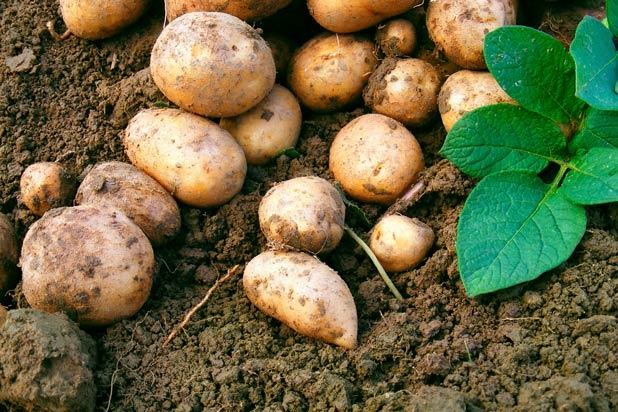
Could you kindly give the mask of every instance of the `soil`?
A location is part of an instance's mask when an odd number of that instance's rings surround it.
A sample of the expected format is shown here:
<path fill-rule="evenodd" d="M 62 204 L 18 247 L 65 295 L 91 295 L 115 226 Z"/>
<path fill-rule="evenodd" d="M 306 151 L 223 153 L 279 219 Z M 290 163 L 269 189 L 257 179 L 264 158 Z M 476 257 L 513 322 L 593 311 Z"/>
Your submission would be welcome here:
<path fill-rule="evenodd" d="M 266 166 L 250 167 L 243 191 L 222 207 L 199 209 L 182 206 L 182 232 L 173 242 L 156 249 L 158 271 L 150 298 L 137 315 L 106 328 L 86 330 L 96 343 L 97 363 L 93 370 L 97 411 L 482 411 L 605 411 L 618 410 L 618 213 L 616 205 L 589 207 L 586 236 L 568 261 L 534 281 L 478 298 L 467 298 L 458 275 L 454 246 L 457 218 L 467 195 L 475 183 L 438 155 L 445 133 L 438 123 L 414 132 L 425 151 L 427 168 L 422 177 L 425 188 L 419 195 L 391 206 L 359 205 L 372 225 L 385 212 L 397 211 L 427 223 L 436 233 L 436 242 L 427 259 L 417 268 L 391 276 L 405 298 L 398 302 L 387 289 L 369 260 L 349 237 L 323 260 L 339 272 L 353 292 L 359 315 L 359 348 L 348 351 L 298 334 L 252 307 L 242 288 L 242 267 L 267 246 L 257 222 L 258 202 L 273 183 L 297 176 L 316 175 L 329 179 L 328 148 L 335 134 L 346 122 L 368 110 L 359 105 L 345 112 L 324 115 L 305 112 L 297 158 L 282 156 Z M 150 50 L 163 25 L 163 7 L 157 3 L 145 17 L 122 34 L 101 42 L 71 38 L 56 42 L 45 25 L 52 20 L 59 34 L 64 31 L 57 0 L 3 0 L 0 4 L 0 210 L 13 219 L 20 240 L 36 218 L 18 200 L 19 178 L 26 166 L 37 161 L 59 161 L 81 178 L 91 165 L 103 160 L 127 160 L 120 140 L 127 121 L 139 110 L 166 101 L 148 76 Z M 547 31 L 568 45 L 576 24 L 586 12 L 603 15 L 603 2 L 522 2 L 523 22 Z M 301 42 L 317 30 L 296 2 L 282 13 L 287 19 L 255 23 L 266 32 L 276 27 Z M 218 285 L 207 302 L 166 346 L 165 339 L 222 275 L 240 264 L 233 276 Z M 17 287 L 1 300 L 10 309 L 28 307 Z M 18 405 L 4 397 L 0 402 L 6 411 L 36 410 L 36 403 Z M 351 215 L 349 223 L 366 240 L 369 227 Z M 32 366 L 31 351 L 22 350 L 24 371 Z M 25 337 L 21 345 L 33 344 Z M 432 51 L 425 38 L 425 51 Z"/>

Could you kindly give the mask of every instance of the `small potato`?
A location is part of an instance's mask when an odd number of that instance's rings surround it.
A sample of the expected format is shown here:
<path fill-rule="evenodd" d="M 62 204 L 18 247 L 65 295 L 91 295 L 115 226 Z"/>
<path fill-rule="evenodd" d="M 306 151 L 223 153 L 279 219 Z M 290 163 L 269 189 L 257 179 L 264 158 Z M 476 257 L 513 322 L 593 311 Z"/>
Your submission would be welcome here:
<path fill-rule="evenodd" d="M 344 233 L 345 215 L 345 206 L 341 195 L 331 183 L 324 179 L 314 176 L 295 178 L 282 182 L 272 187 L 261 200 L 258 211 L 259 222 L 261 229 L 268 241 L 277 246 L 286 245 L 312 253 L 326 253 L 332 251 L 339 243 Z"/>
<path fill-rule="evenodd" d="M 275 83 L 276 75 L 275 63 L 271 51 L 266 42 L 253 27 L 236 17 L 229 14 L 217 12 L 191 12 L 178 17 L 164 28 L 155 42 L 151 55 L 151 74 L 156 85 L 167 98 L 181 108 L 194 113 L 209 117 L 229 117 L 238 115 L 253 107 L 266 97 Z"/>
<path fill-rule="evenodd" d="M 289 64 L 295 51 L 297 48 L 297 44 L 288 36 L 281 35 L 276 33 L 265 33 L 263 37 L 269 46 L 271 50 L 275 64 L 278 80 L 285 80 Z"/>
<path fill-rule="evenodd" d="M 413 23 L 409 20 L 402 18 L 396 18 L 386 22 L 379 26 L 376 32 L 376 42 L 383 53 L 388 57 L 394 57 L 409 56 L 416 49 L 417 43 L 417 39 L 416 30 Z"/>
<path fill-rule="evenodd" d="M 131 119 L 125 131 L 123 140 L 126 153 L 131 163 L 155 179 L 178 200 L 188 205 L 199 207 L 217 206 L 227 202 L 242 189 L 247 170 L 247 163 L 241 146 L 227 131 L 208 119 L 178 109 L 164 108 L 143 110 Z"/>
<path fill-rule="evenodd" d="M 290 63 L 287 79 L 289 86 L 304 106 L 315 112 L 331 112 L 346 108 L 360 100 L 363 88 L 378 62 L 374 42 L 367 37 L 357 34 L 339 35 L 331 33 L 322 33 L 303 44 L 294 54 Z"/>
<path fill-rule="evenodd" d="M 415 58 L 386 58 L 380 64 L 377 69 L 373 72 L 363 93 L 364 103 L 375 112 L 388 116 L 411 128 L 425 126 L 434 119 L 438 111 L 437 97 L 443 80 L 436 68 L 426 61 Z"/>
<path fill-rule="evenodd" d="M 357 334 L 358 324 L 356 307 L 352 296 L 345 282 L 336 272 L 313 256 L 300 252 L 266 251 L 252 259 L 246 266 L 243 277 L 243 285 L 248 298 L 255 306 L 266 314 L 282 322 L 300 334 L 312 337 L 349 349 L 354 349 L 357 344 Z"/>
<path fill-rule="evenodd" d="M 23 241 L 20 263 L 22 270 L 22 288 L 25 298 L 33 308 L 50 312 L 63 311 L 82 326 L 105 326 L 131 316 L 139 310 L 148 298 L 152 285 L 155 268 L 153 249 L 148 239 L 139 227 L 119 210 L 95 205 L 82 205 L 53 209 L 31 225 Z"/>
<path fill-rule="evenodd" d="M 17 283 L 19 275 L 17 268 L 17 264 L 19 259 L 19 248 L 18 243 L 13 225 L 10 219 L 4 214 L 0 214 L 0 296 L 2 296 L 5 292 L 14 287 Z"/>
<path fill-rule="evenodd" d="M 442 122 L 447 132 L 451 129 L 454 124 L 465 114 L 479 107 L 500 103 L 505 103 L 518 104 L 501 87 L 490 72 L 482 71 L 460 70 L 453 74 L 445 81 L 440 90 L 438 98 L 438 105 Z"/>
<path fill-rule="evenodd" d="M 60 0 L 60 10 L 64 21 L 68 29 L 75 35 L 81 38 L 92 40 L 98 40 L 113 36 L 139 19 L 147 9 L 150 2 L 149 0 Z"/>
<path fill-rule="evenodd" d="M 369 246 L 376 256 L 386 271 L 395 272 L 399 272 L 407 270 L 415 266 L 423 260 L 434 243 L 435 237 L 433 230 L 429 226 L 415 218 L 410 218 L 406 216 L 393 214 L 382 218 L 373 228 L 369 241 Z"/>
<path fill-rule="evenodd" d="M 242 147 L 249 164 L 260 165 L 265 164 L 283 150 L 295 146 L 301 131 L 302 115 L 300 104 L 294 95 L 283 86 L 275 85 L 267 97 L 250 110 L 238 116 L 230 118 L 224 118 L 220 119 L 220 125 L 234 136 Z"/>
<path fill-rule="evenodd" d="M 52 208 L 69 205 L 75 192 L 76 184 L 75 179 L 60 163 L 52 162 L 38 162 L 30 165 L 23 171 L 20 181 L 20 200 L 30 211 L 36 215 L 41 216 L 47 211 Z"/>
<path fill-rule="evenodd" d="M 292 0 L 165 0 L 166 18 L 170 21 L 185 13 L 197 11 L 208 11 L 228 13 L 237 17 L 243 20 L 258 20 L 270 16 L 279 10 L 290 4 Z"/>
<path fill-rule="evenodd" d="M 362 115 L 354 119 L 343 127 L 336 136 L 330 148 L 329 168 L 335 178 L 352 198 L 365 202 L 389 204 L 395 201 L 418 177 L 424 166 L 424 157 L 420 146 L 414 135 L 399 122 L 387 116 L 375 113 Z"/>
<path fill-rule="evenodd" d="M 97 164 L 88 173 L 78 188 L 75 200 L 75 204 L 96 204 L 110 209 L 115 208 L 120 210 L 140 227 L 154 245 L 162 245 L 175 236 L 180 229 L 181 220 L 179 208 L 175 200 L 157 181 L 138 168 L 131 164 L 117 161 L 110 161 Z"/>

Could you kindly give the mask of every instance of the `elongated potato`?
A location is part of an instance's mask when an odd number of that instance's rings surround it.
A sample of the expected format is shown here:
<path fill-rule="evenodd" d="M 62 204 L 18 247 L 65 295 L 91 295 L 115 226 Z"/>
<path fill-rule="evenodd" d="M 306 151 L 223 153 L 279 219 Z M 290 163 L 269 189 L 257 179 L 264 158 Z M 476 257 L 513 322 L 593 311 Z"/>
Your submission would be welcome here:
<path fill-rule="evenodd" d="M 0 296 L 13 287 L 17 284 L 19 273 L 18 275 L 17 265 L 19 258 L 19 248 L 18 243 L 13 225 L 10 219 L 4 214 L 0 214 Z"/>
<path fill-rule="evenodd" d="M 196 11 L 210 11 L 227 13 L 235 16 L 243 20 L 258 20 L 269 16 L 288 5 L 293 0 L 165 0 L 166 17 L 168 21 L 172 21 L 179 16 L 186 13 Z"/>
<path fill-rule="evenodd" d="M 243 277 L 244 289 L 250 301 L 259 309 L 268 315 L 280 321 L 301 334 L 319 339 L 349 349 L 356 348 L 358 324 L 356 308 L 353 298 L 345 282 L 336 272 L 313 256 L 300 252 L 266 251 L 252 259 L 246 266 Z"/>
<path fill-rule="evenodd" d="M 43 215 L 47 210 L 57 207 L 70 205 L 75 192 L 76 186 L 75 178 L 60 163 L 54 162 L 39 162 L 29 165 L 23 172 L 20 179 L 20 202 L 26 206 L 33 213 L 39 216 Z"/>
<path fill-rule="evenodd" d="M 155 179 L 178 200 L 191 206 L 202 207 L 216 206 L 227 202 L 242 189 L 248 166 L 242 148 L 230 134 L 216 123 L 202 117 L 178 109 L 165 108 L 143 110 L 131 119 L 125 131 L 123 140 L 127 156 L 134 165 Z"/>

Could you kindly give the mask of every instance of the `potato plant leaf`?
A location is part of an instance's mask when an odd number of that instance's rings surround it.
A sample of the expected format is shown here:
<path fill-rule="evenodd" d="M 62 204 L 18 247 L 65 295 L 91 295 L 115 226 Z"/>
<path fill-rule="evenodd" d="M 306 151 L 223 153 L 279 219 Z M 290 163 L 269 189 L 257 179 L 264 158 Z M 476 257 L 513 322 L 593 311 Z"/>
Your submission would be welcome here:
<path fill-rule="evenodd" d="M 467 293 L 471 297 L 505 288 L 534 279 L 563 262 L 570 256 L 583 235 L 586 227 L 586 217 L 584 208 L 569 201 L 551 186 L 544 183 L 533 173 L 503 172 L 487 176 L 473 189 L 463 208 L 458 225 L 456 245 L 460 275 Z"/>
<path fill-rule="evenodd" d="M 570 200 L 575 203 L 583 205 L 588 205 L 613 202 L 618 201 L 618 149 L 614 148 L 600 148 L 596 147 L 586 151 L 580 151 L 573 157 L 569 163 L 571 169 L 566 175 L 558 191 Z"/>
<path fill-rule="evenodd" d="M 598 110 L 593 108 L 589 108 L 583 121 L 580 131 L 573 137 L 569 143 L 569 151 L 574 154 L 580 149 L 588 149 L 594 147 L 610 147 L 618 148 L 618 112 L 614 111 L 610 111 Z"/>
<path fill-rule="evenodd" d="M 615 37 L 618 37 L 618 0 L 606 0 L 606 12 L 609 28 Z"/>

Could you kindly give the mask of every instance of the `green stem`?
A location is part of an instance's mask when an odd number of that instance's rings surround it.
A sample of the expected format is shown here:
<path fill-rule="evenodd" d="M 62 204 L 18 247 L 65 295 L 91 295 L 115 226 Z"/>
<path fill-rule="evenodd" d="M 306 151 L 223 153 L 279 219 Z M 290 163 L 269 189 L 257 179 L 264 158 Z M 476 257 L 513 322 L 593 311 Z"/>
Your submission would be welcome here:
<path fill-rule="evenodd" d="M 346 225 L 345 228 L 346 232 L 350 235 L 365 252 L 369 257 L 377 269 L 383 280 L 394 295 L 399 301 L 403 300 L 402 296 L 397 289 L 389 277 L 381 264 L 373 252 L 369 247 L 351 228 Z"/>

